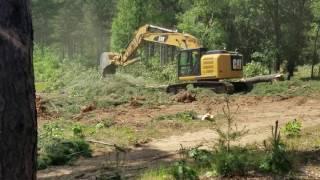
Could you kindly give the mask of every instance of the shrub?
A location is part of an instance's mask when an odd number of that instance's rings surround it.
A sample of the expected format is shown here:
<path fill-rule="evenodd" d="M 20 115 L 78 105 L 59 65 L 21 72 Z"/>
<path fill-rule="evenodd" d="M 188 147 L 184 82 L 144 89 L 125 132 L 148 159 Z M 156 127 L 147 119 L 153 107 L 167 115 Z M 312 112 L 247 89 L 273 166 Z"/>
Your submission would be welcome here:
<path fill-rule="evenodd" d="M 261 75 L 265 75 L 269 73 L 268 68 L 260 63 L 261 62 L 250 62 L 252 63 L 248 63 L 244 68 L 244 76 L 247 77 L 251 77 Z"/>
<path fill-rule="evenodd" d="M 81 156 L 87 157 L 91 157 L 91 150 L 89 144 L 86 142 L 84 140 L 83 128 L 79 125 L 74 125 L 69 129 L 72 130 L 73 136 L 66 136 L 65 129 L 64 129 L 66 122 L 62 125 L 57 122 L 52 122 L 54 123 L 49 123 L 44 125 L 40 132 L 39 136 L 38 149 L 38 169 L 44 169 L 50 165 L 61 165 L 69 163 Z"/>
<path fill-rule="evenodd" d="M 189 166 L 188 167 L 187 163 L 183 160 L 180 161 L 175 163 L 172 169 L 171 175 L 177 180 L 195 180 L 199 179 L 196 171 Z"/>
<path fill-rule="evenodd" d="M 77 124 L 72 127 L 73 135 L 74 137 L 79 138 L 84 138 L 84 135 L 82 126 L 78 124 Z"/>
<path fill-rule="evenodd" d="M 229 151 L 231 143 L 240 139 L 246 134 L 248 133 L 248 131 L 244 126 L 242 129 L 238 129 L 238 127 L 235 121 L 235 113 L 236 115 L 239 107 L 234 111 L 231 108 L 231 102 L 229 96 L 227 96 L 229 95 L 225 96 L 224 101 L 225 104 L 222 109 L 223 114 L 223 118 L 227 127 L 225 128 L 220 127 L 216 125 L 214 128 L 217 133 L 219 137 L 218 142 L 220 143 L 218 144 L 220 149 L 223 150 Z"/>
<path fill-rule="evenodd" d="M 270 143 L 265 142 L 264 140 L 264 145 L 266 149 L 267 153 L 266 157 L 265 157 L 260 166 L 260 167 L 263 171 L 270 172 L 278 174 L 285 174 L 289 172 L 291 170 L 292 166 L 291 162 L 289 161 L 285 146 L 281 141 L 280 134 L 278 130 L 278 121 L 276 121 L 276 124 L 274 129 L 272 126 L 272 138 L 270 139 Z"/>
<path fill-rule="evenodd" d="M 241 175 L 239 176 L 245 175 L 248 171 L 250 167 L 249 156 L 248 152 L 244 149 L 234 148 L 228 151 L 220 150 L 215 154 L 214 155 L 213 168 L 219 175 L 224 176 L 234 176 Z"/>
<path fill-rule="evenodd" d="M 211 166 L 211 164 L 213 160 L 213 156 L 212 152 L 205 150 L 197 148 L 193 148 L 188 151 L 188 157 L 192 158 L 198 166 L 203 167 L 207 167 Z"/>
<path fill-rule="evenodd" d="M 282 129 L 282 131 L 286 136 L 286 137 L 290 138 L 292 137 L 296 137 L 300 136 L 301 132 L 302 125 L 301 122 L 300 122 L 296 119 L 294 119 L 294 120 L 287 123 L 286 124 Z"/>
<path fill-rule="evenodd" d="M 76 138 L 72 139 L 68 139 L 53 138 L 50 142 L 46 144 L 42 147 L 41 152 L 39 157 L 38 166 L 40 168 L 46 167 L 46 165 L 63 165 L 69 163 L 74 160 L 81 156 L 87 157 L 91 157 L 91 150 L 88 143 L 87 143 L 82 139 Z"/>

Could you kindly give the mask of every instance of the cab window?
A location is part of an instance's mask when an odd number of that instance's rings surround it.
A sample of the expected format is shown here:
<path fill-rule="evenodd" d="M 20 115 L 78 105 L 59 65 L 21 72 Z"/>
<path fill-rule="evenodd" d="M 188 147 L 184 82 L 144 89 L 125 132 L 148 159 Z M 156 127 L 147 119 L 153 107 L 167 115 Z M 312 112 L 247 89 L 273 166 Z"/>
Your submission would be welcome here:
<path fill-rule="evenodd" d="M 188 51 L 182 51 L 178 62 L 178 70 L 179 76 L 189 76 L 200 75 L 200 59 L 201 55 L 199 50 L 192 50 Z"/>

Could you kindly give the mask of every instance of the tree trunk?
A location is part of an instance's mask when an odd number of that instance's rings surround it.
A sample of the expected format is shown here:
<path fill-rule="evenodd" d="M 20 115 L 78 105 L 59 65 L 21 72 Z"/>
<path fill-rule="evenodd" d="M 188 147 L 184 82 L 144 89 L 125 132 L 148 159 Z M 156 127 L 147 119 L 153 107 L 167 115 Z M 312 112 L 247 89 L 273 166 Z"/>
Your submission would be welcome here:
<path fill-rule="evenodd" d="M 274 65 L 274 72 L 276 72 L 276 73 L 280 71 L 281 60 L 280 53 L 280 38 L 281 34 L 279 14 L 279 0 L 274 0 L 274 15 L 273 19 L 274 27 L 275 37 L 275 41 L 276 55 L 275 55 L 276 57 Z"/>
<path fill-rule="evenodd" d="M 295 62 L 298 57 L 298 55 L 296 55 L 296 52 L 292 53 L 294 52 L 290 53 L 289 58 L 288 56 L 288 61 L 286 67 L 287 65 L 287 80 L 289 80 L 294 76 Z"/>
<path fill-rule="evenodd" d="M 317 61 L 317 56 L 318 58 L 317 53 L 317 43 L 319 35 L 320 25 L 318 25 L 315 39 L 314 44 L 314 49 L 312 62 L 311 75 L 311 79 L 315 78 L 314 77 L 314 67 Z"/>
<path fill-rule="evenodd" d="M 272 74 L 270 75 L 265 75 L 259 76 L 243 79 L 240 81 L 253 84 L 264 82 L 282 81 L 284 80 L 283 74 Z"/>
<path fill-rule="evenodd" d="M 33 69 L 32 57 L 33 35 L 30 5 L 30 0 L 6 0 L 0 2 L 0 180 L 27 180 L 36 179 L 37 130 L 37 126 L 35 104 L 35 93 Z"/>

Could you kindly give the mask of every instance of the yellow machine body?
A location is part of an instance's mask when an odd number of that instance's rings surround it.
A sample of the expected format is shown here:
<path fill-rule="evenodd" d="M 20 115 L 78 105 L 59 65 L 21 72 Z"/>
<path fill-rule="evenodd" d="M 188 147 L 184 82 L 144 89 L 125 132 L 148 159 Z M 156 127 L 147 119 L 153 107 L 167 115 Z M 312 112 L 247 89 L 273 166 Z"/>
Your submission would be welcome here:
<path fill-rule="evenodd" d="M 203 50 L 199 49 L 192 50 L 187 50 L 183 51 L 179 58 L 178 69 L 179 75 L 178 73 L 179 80 L 186 81 L 205 81 L 226 79 L 241 78 L 243 77 L 243 68 L 242 55 L 238 53 L 234 52 L 220 51 L 209 51 L 207 52 Z"/>

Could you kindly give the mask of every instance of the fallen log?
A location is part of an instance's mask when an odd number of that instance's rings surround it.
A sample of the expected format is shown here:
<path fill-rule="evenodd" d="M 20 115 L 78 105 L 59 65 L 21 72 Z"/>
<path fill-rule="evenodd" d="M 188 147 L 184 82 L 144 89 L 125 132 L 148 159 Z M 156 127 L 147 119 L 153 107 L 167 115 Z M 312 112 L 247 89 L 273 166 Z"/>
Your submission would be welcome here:
<path fill-rule="evenodd" d="M 88 141 L 86 142 L 100 144 L 108 146 L 113 147 L 117 150 L 121 152 L 126 152 L 130 150 L 129 148 L 126 148 L 118 146 L 118 145 L 105 142 L 101 141 L 91 140 L 89 139 L 85 141 Z"/>
<path fill-rule="evenodd" d="M 274 74 L 270 75 L 265 75 L 248 78 L 242 79 L 239 81 L 243 82 L 253 84 L 264 82 L 272 82 L 283 81 L 284 79 L 284 75 L 282 74 Z"/>

